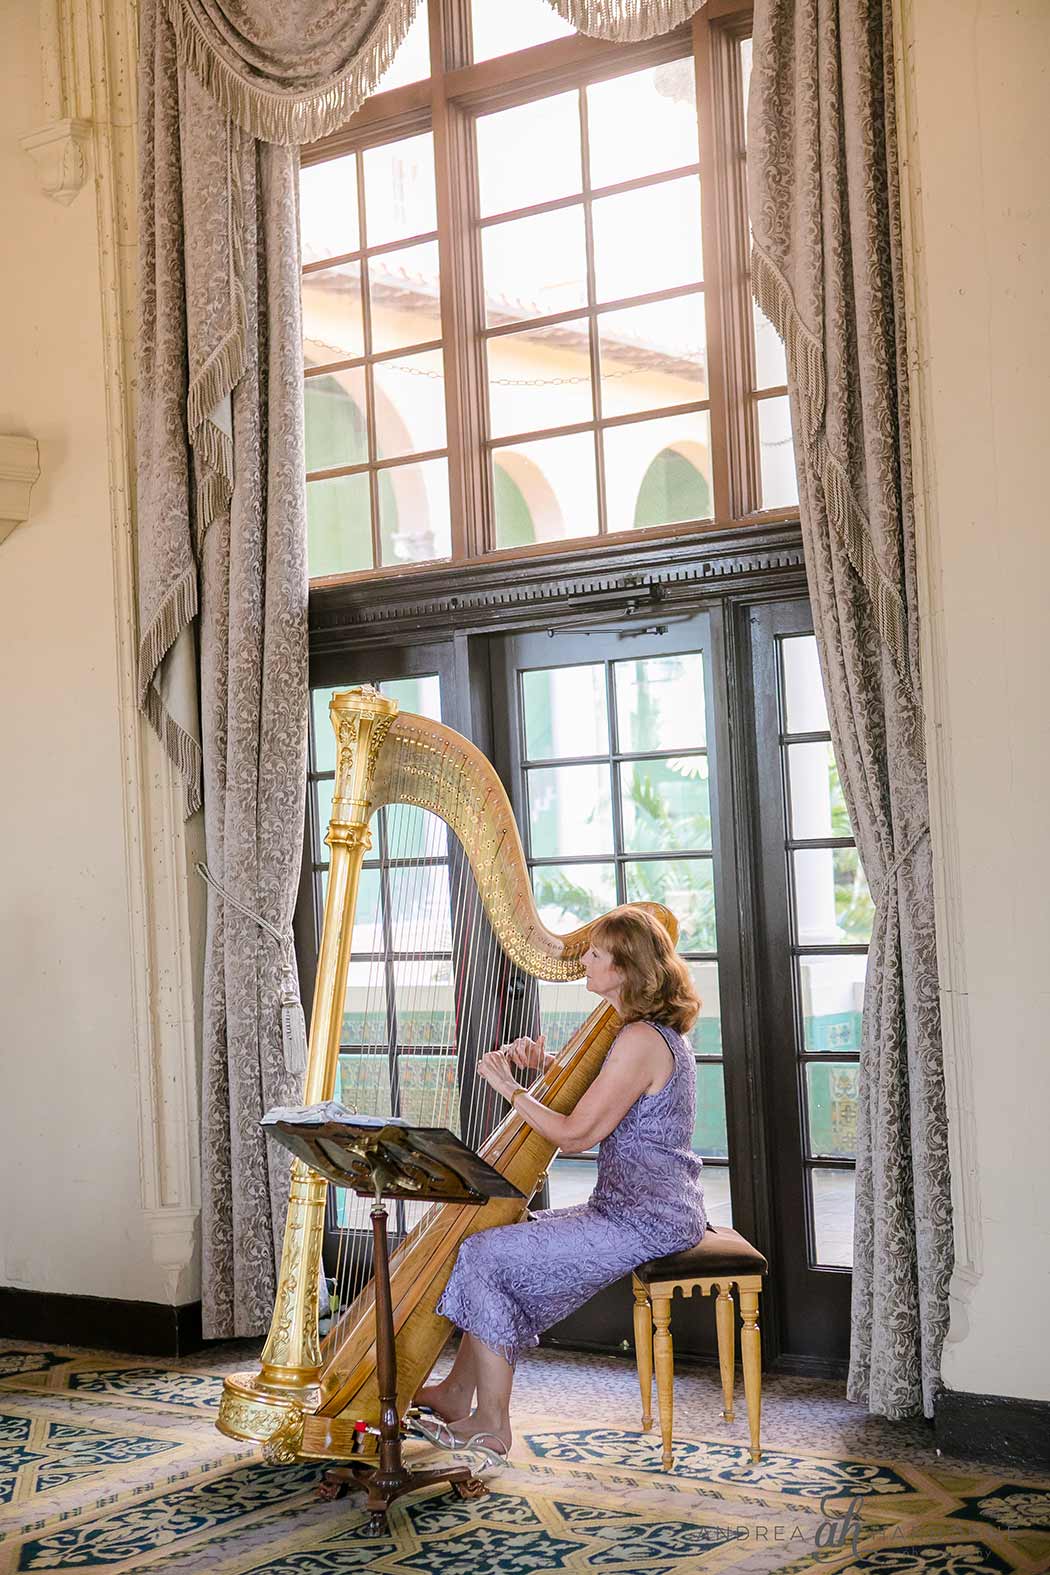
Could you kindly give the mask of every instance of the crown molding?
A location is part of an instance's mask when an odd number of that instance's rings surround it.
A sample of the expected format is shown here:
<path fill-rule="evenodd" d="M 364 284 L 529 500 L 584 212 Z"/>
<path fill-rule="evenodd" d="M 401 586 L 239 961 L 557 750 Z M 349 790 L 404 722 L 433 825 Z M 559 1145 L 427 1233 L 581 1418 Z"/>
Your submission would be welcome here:
<path fill-rule="evenodd" d="M 544 556 L 493 559 L 407 571 L 400 574 L 316 584 L 310 591 L 311 651 L 315 653 L 406 637 L 542 627 L 545 619 L 578 614 L 587 617 L 657 614 L 708 596 L 805 587 L 805 565 L 799 524 L 790 522 L 769 526 L 702 530 L 691 536 L 591 544 Z"/>
<path fill-rule="evenodd" d="M 7 539 L 17 525 L 29 518 L 31 491 L 40 474 L 38 441 L 29 437 L 0 434 L 0 543 Z"/>

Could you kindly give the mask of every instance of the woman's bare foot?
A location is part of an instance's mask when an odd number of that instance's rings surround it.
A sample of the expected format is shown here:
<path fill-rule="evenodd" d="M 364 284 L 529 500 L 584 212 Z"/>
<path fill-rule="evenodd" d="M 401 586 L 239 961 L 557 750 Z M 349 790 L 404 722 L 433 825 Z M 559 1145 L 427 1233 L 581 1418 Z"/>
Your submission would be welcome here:
<path fill-rule="evenodd" d="M 479 1443 L 499 1454 L 509 1454 L 513 1439 L 509 1421 L 484 1417 L 479 1411 L 475 1410 L 468 1416 L 449 1421 L 449 1430 L 458 1441 L 466 1443 L 477 1437 Z"/>
<path fill-rule="evenodd" d="M 412 1403 L 429 1407 L 446 1423 L 463 1416 L 473 1399 L 473 1388 L 468 1393 L 465 1386 L 451 1382 L 448 1378 L 438 1383 L 425 1385 L 418 1390 Z"/>

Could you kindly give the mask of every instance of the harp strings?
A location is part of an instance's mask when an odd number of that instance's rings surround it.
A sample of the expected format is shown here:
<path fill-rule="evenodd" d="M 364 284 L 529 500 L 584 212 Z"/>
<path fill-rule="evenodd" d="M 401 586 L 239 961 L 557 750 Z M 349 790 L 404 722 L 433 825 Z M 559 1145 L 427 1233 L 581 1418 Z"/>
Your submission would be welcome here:
<path fill-rule="evenodd" d="M 340 1058 L 340 1098 L 366 1113 L 400 1115 L 426 1125 L 448 1125 L 476 1149 L 504 1118 L 504 1101 L 476 1073 L 477 1060 L 484 1051 L 535 1028 L 534 984 L 505 956 L 485 918 L 477 884 L 465 854 L 444 822 L 427 812 L 396 801 L 405 787 L 400 750 L 394 767 L 393 801 L 377 815 L 378 897 L 371 933 L 356 923 L 350 973 L 350 1020 L 363 1024 L 354 1049 Z M 335 1278 L 341 1315 L 370 1277 L 371 1237 L 368 1200 L 338 1189 L 338 1241 Z M 425 1231 L 442 1206 L 399 1202 L 391 1211 L 398 1236 Z M 462 773 L 441 771 L 444 782 L 452 781 L 456 811 L 464 810 Z M 342 1335 L 336 1330 L 336 1359 L 354 1321 L 346 1318 Z M 373 1086 L 380 1056 L 388 1072 Z M 354 999 L 361 991 L 362 968 L 368 970 L 362 999 Z M 464 823 L 459 812 L 449 818 Z"/>

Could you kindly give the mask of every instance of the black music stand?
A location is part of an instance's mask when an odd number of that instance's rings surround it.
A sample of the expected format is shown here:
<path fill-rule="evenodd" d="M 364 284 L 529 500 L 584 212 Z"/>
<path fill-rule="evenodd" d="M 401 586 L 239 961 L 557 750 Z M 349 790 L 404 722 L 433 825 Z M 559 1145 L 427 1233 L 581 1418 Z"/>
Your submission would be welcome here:
<path fill-rule="evenodd" d="M 385 1529 L 387 1508 L 395 1499 L 410 1491 L 440 1481 L 452 1484 L 461 1497 L 479 1497 L 486 1489 L 468 1465 L 416 1470 L 402 1463 L 401 1422 L 397 1407 L 397 1364 L 389 1270 L 386 1198 L 477 1204 L 496 1196 L 526 1200 L 523 1193 L 446 1128 L 420 1126 L 398 1118 L 360 1116 L 337 1102 L 330 1102 L 306 1107 L 274 1109 L 262 1119 L 268 1134 L 328 1180 L 375 1200 L 370 1212 L 373 1226 L 377 1369 L 379 1400 L 379 1464 L 354 1460 L 325 1474 L 325 1497 L 337 1497 L 353 1482 L 368 1486 L 369 1535 L 378 1535 Z"/>

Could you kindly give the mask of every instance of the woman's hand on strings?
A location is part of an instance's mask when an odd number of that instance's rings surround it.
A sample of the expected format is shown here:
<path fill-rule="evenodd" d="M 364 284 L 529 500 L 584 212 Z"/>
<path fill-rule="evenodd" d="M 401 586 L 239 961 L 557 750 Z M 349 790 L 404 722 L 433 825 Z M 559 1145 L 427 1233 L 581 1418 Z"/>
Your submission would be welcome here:
<path fill-rule="evenodd" d="M 514 1076 L 507 1054 L 503 1049 L 489 1051 L 483 1054 L 478 1063 L 478 1074 L 505 1098 L 511 1098 L 516 1090 L 521 1087 Z"/>
<path fill-rule="evenodd" d="M 542 1033 L 534 1040 L 526 1036 L 521 1036 L 503 1046 L 502 1050 L 513 1064 L 527 1069 L 535 1070 L 543 1068 L 552 1057 L 545 1052 L 545 1034 Z"/>

